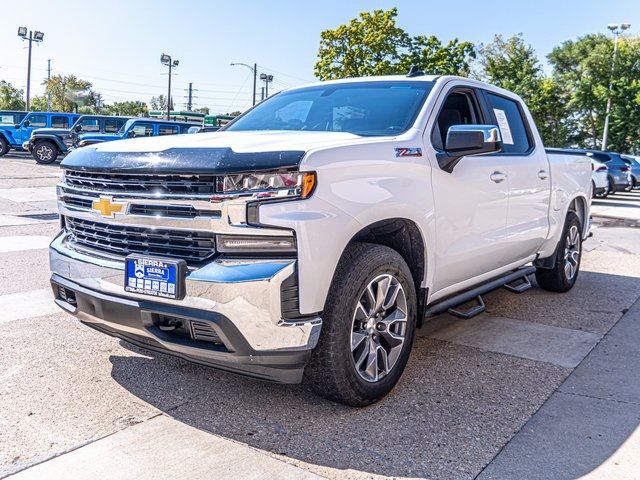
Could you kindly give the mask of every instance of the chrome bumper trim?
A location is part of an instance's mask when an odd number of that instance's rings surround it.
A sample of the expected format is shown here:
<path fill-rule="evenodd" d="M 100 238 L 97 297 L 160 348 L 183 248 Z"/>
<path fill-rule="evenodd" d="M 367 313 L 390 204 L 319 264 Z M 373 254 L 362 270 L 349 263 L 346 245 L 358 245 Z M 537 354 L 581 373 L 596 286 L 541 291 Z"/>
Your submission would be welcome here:
<path fill-rule="evenodd" d="M 215 260 L 201 268 L 191 270 L 186 276 L 186 297 L 180 300 L 165 299 L 124 292 L 124 262 L 119 260 L 99 258 L 71 249 L 65 242 L 65 236 L 62 232 L 52 242 L 50 248 L 50 264 L 52 273 L 90 290 L 117 297 L 137 301 L 150 301 L 186 309 L 197 309 L 219 313 L 229 319 L 252 348 L 257 351 L 265 350 L 292 351 L 313 349 L 317 343 L 322 323 L 321 317 L 287 320 L 281 318 L 281 283 L 295 273 L 296 259 L 272 260 L 247 259 Z"/>

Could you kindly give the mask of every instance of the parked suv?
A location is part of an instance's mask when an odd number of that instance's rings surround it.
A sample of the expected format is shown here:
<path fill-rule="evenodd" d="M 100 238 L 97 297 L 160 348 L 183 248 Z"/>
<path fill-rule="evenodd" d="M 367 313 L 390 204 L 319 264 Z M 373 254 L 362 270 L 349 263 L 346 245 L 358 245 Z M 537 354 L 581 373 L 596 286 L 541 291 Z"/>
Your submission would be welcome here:
<path fill-rule="evenodd" d="M 58 128 L 47 128 L 37 129 L 32 132 L 30 137 L 23 145 L 23 149 L 30 151 L 36 161 L 41 164 L 49 164 L 54 162 L 59 155 L 65 155 L 76 146 L 78 135 L 83 133 L 98 134 L 116 134 L 122 127 L 130 117 L 105 116 L 97 115 L 83 115 L 76 121 L 70 129 Z"/>
<path fill-rule="evenodd" d="M 130 138 L 160 136 L 188 133 L 189 128 L 194 126 L 188 123 L 163 120 L 158 120 L 147 118 L 131 118 L 115 133 L 89 133 L 79 135 L 77 145 L 79 147 L 110 141 Z"/>
<path fill-rule="evenodd" d="M 0 125 L 0 157 L 12 149 L 23 151 L 23 144 L 30 138 L 31 134 L 35 129 L 42 128 L 59 128 L 68 129 L 80 116 L 79 114 L 52 112 L 30 112 L 23 118 L 21 122 L 11 125 Z"/>
<path fill-rule="evenodd" d="M 631 156 L 627 155 L 621 155 L 623 161 L 629 165 L 630 169 L 631 181 L 630 190 L 636 190 L 640 189 L 640 160 L 636 157 Z"/>
<path fill-rule="evenodd" d="M 21 122 L 23 118 L 27 115 L 28 112 L 24 111 L 0 110 L 0 126 L 9 125 L 13 126 Z"/>

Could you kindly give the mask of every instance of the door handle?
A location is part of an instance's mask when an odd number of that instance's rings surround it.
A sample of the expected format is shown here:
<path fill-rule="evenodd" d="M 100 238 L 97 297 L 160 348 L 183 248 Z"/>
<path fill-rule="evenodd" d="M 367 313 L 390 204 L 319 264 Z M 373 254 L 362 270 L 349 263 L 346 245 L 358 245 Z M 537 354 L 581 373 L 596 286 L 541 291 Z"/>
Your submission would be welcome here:
<path fill-rule="evenodd" d="M 544 170 L 540 170 L 537 175 L 539 179 L 544 180 L 548 178 L 549 176 L 549 174 Z"/>
<path fill-rule="evenodd" d="M 498 171 L 494 171 L 490 176 L 490 178 L 493 182 L 498 183 L 502 182 L 502 181 L 506 180 L 507 176 L 505 173 Z"/>

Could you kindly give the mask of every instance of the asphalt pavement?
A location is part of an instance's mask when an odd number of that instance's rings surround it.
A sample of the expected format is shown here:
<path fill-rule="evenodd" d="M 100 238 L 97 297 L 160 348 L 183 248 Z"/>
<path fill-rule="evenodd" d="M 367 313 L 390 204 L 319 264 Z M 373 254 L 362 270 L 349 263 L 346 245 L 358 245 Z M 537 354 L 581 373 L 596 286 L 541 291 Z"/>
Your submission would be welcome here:
<path fill-rule="evenodd" d="M 594 236 L 587 241 L 577 287 L 565 294 L 552 294 L 535 287 L 521 294 L 498 290 L 486 296 L 487 312 L 471 320 L 460 320 L 445 314 L 434 319 L 419 331 L 407 369 L 397 387 L 386 399 L 371 407 L 355 409 L 321 399 L 302 386 L 277 385 L 233 375 L 140 349 L 87 328 L 54 306 L 48 286 L 47 243 L 59 228 L 55 212 L 55 185 L 60 173 L 57 165 L 39 166 L 25 156 L 13 155 L 0 159 L 0 334 L 0 478 L 149 478 L 403 478 L 463 479 L 596 478 L 637 478 L 640 443 L 640 328 L 640 192 L 616 194 L 604 204 L 595 201 Z"/>

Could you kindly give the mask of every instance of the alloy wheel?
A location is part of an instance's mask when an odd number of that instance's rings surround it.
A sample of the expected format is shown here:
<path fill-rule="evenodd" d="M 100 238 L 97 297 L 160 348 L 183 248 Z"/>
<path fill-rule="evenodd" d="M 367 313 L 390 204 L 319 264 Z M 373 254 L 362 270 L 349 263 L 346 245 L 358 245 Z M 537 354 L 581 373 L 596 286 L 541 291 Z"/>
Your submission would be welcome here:
<path fill-rule="evenodd" d="M 52 148 L 46 145 L 42 145 L 36 149 L 36 154 L 40 160 L 44 161 L 48 161 L 52 159 L 54 153 Z"/>
<path fill-rule="evenodd" d="M 397 363 L 404 345 L 407 328 L 407 299 L 403 288 L 398 279 L 390 274 L 383 274 L 374 278 L 366 287 L 357 302 L 353 316 L 351 338 L 351 351 L 356 370 L 360 377 L 368 382 L 376 382 L 388 375 Z"/>
<path fill-rule="evenodd" d="M 577 226 L 572 225 L 568 232 L 565 241 L 564 268 L 565 276 L 569 281 L 576 275 L 580 258 L 580 234 Z"/>

